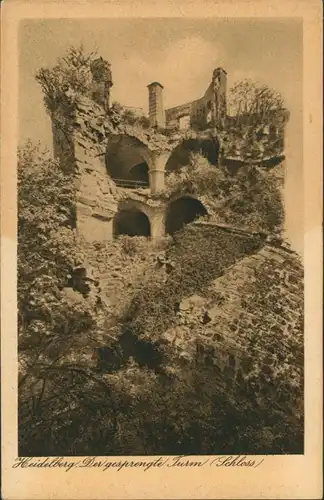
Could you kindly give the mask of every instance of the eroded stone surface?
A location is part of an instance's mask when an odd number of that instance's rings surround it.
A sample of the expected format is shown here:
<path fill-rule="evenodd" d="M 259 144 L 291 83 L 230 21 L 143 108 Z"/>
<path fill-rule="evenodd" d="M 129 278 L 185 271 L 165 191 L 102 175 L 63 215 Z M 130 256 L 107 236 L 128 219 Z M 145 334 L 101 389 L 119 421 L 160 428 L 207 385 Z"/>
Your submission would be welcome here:
<path fill-rule="evenodd" d="M 271 173 L 282 185 L 284 168 L 280 160 L 283 150 L 281 142 L 275 148 L 266 131 L 255 131 L 250 150 L 246 152 L 247 136 L 243 126 L 239 131 L 234 122 L 224 116 L 224 112 L 213 108 L 214 118 L 221 118 L 219 127 L 212 127 L 206 130 L 169 130 L 147 129 L 123 122 L 118 113 L 107 105 L 107 88 L 100 86 L 104 79 L 112 83 L 106 68 L 103 78 L 95 78 L 97 88 L 93 88 L 88 96 L 67 95 L 67 105 L 53 114 L 54 150 L 63 167 L 73 172 L 74 178 L 77 228 L 89 256 L 89 266 L 93 268 L 95 279 L 99 281 L 102 295 L 112 309 L 129 299 L 128 289 L 141 277 L 141 285 L 155 278 L 154 272 L 165 277 L 175 264 L 156 252 L 154 246 L 132 257 L 130 246 L 123 253 L 113 241 L 114 217 L 120 209 L 138 208 L 149 217 L 152 238 L 163 236 L 168 198 L 164 191 L 164 168 L 172 152 L 183 141 L 217 138 L 220 145 L 220 160 L 227 160 L 234 173 L 244 163 L 265 163 L 264 168 L 272 168 Z M 177 325 L 164 332 L 160 339 L 165 348 L 177 354 L 181 362 L 211 363 L 219 375 L 220 385 L 229 379 L 233 385 L 238 378 L 255 383 L 261 367 L 267 366 L 282 384 L 285 372 L 290 383 L 298 386 L 301 375 L 298 363 L 292 363 L 290 356 L 300 357 L 303 329 L 301 324 L 303 308 L 302 291 L 302 267 L 296 255 L 283 248 L 282 242 L 269 242 L 263 249 L 244 258 L 229 269 L 224 269 L 224 275 L 211 284 L 208 293 L 180 298 Z M 108 174 L 106 163 L 107 147 L 124 136 L 129 147 L 141 147 L 149 169 L 150 185 L 131 189 L 118 186 Z M 187 106 L 167 111 L 167 119 L 179 119 L 185 110 L 193 112 L 201 106 L 206 106 L 214 90 L 214 78 L 204 97 Z M 272 352 L 272 340 L 283 346 L 281 357 Z M 209 197 L 203 193 L 199 199 L 208 210 L 211 205 Z M 242 236 L 241 231 L 228 228 L 237 239 Z M 277 166 L 270 164 L 273 157 L 280 159 Z M 252 356 L 257 351 L 261 356 Z M 92 91 L 97 92 L 95 100 Z M 208 118 L 207 110 L 203 119 Z"/>
<path fill-rule="evenodd" d="M 258 386 L 260 376 L 276 381 L 278 387 L 289 387 L 292 392 L 292 399 L 287 397 L 286 404 L 298 398 L 298 392 L 302 385 L 303 363 L 303 268 L 300 259 L 295 253 L 283 248 L 266 246 L 254 254 L 244 258 L 226 271 L 224 275 L 210 284 L 208 292 L 195 303 L 195 307 L 190 307 L 188 299 L 184 300 L 178 316 L 178 326 L 170 329 L 163 336 L 172 349 L 175 342 L 179 356 L 182 349 L 184 357 L 193 364 L 198 358 L 201 363 L 212 363 L 230 388 L 247 383 Z M 210 320 L 206 325 L 202 325 L 201 320 L 206 311 Z M 230 379 L 226 370 L 232 370 Z"/>

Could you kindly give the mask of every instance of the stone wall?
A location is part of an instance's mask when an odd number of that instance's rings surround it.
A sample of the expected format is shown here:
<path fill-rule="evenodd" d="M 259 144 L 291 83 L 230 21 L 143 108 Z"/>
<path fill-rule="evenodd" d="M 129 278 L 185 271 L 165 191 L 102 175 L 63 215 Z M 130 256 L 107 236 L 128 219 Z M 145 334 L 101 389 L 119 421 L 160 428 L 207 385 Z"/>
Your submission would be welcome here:
<path fill-rule="evenodd" d="M 151 212 L 152 236 L 157 237 L 164 235 L 161 205 L 166 209 L 167 201 L 164 196 L 165 186 L 165 170 L 172 153 L 184 139 L 195 136 L 195 142 L 204 141 L 207 133 L 215 139 L 216 134 L 221 161 L 233 164 L 233 173 L 243 163 L 272 161 L 273 155 L 277 158 L 282 149 L 281 138 L 283 128 L 276 131 L 280 135 L 277 145 L 272 141 L 271 134 L 256 130 L 254 136 L 248 140 L 244 131 L 245 123 L 238 125 L 227 119 L 227 130 L 223 128 L 226 111 L 226 73 L 220 68 L 214 71 L 212 81 L 202 98 L 191 103 L 167 111 L 166 116 L 178 119 L 189 109 L 193 128 L 206 128 L 209 123 L 218 127 L 200 131 L 190 130 L 183 133 L 173 132 L 169 134 L 156 128 L 144 129 L 138 125 L 132 126 L 123 122 L 120 115 L 113 108 L 109 108 L 109 95 L 112 79 L 109 67 L 100 57 L 91 68 L 93 80 L 87 95 L 81 95 L 68 89 L 62 98 L 60 106 L 52 114 L 54 145 L 54 155 L 60 159 L 62 167 L 73 172 L 75 182 L 76 224 L 78 232 L 89 241 L 110 241 L 113 236 L 113 220 L 118 208 L 118 202 L 128 196 L 131 200 L 139 194 L 143 203 L 150 204 L 154 197 L 160 207 Z M 134 189 L 125 190 L 118 187 L 114 181 L 115 177 L 121 176 L 125 179 L 131 178 L 130 171 L 134 166 L 143 164 L 147 170 L 147 191 Z M 155 94 L 155 110 L 162 109 L 162 95 Z M 149 86 L 162 92 L 161 84 L 155 83 Z M 114 165 L 111 173 L 109 161 Z M 94 87 L 99 94 L 94 95 Z"/>
<path fill-rule="evenodd" d="M 107 174 L 105 162 L 105 153 L 106 149 L 104 139 L 110 131 L 101 107 L 90 100 L 84 98 L 79 100 L 76 109 L 73 139 L 76 171 L 75 173 L 77 226 L 79 232 L 89 241 L 101 240 L 103 241 L 111 239 L 112 233 L 112 220 L 117 208 L 117 202 L 118 196 L 116 187 Z"/>
<path fill-rule="evenodd" d="M 166 124 L 170 126 L 178 127 L 180 122 L 180 119 L 186 116 L 190 117 L 192 108 L 195 102 L 196 101 L 192 101 L 192 102 L 187 103 L 167 109 L 165 112 L 166 118 Z"/>
<path fill-rule="evenodd" d="M 127 190 L 117 187 L 107 170 L 106 159 L 110 144 L 118 142 L 122 136 L 128 140 L 128 149 L 131 154 L 137 142 L 141 145 L 145 159 L 149 166 L 150 190 L 146 195 L 153 194 L 164 188 L 164 165 L 169 152 L 172 148 L 172 143 L 163 135 L 118 122 L 114 123 L 110 116 L 106 114 L 102 106 L 96 103 L 90 97 L 77 95 L 73 96 L 74 100 L 72 111 L 67 114 L 66 107 L 62 106 L 52 116 L 54 148 L 54 156 L 60 160 L 62 167 L 68 169 L 74 177 L 76 209 L 76 221 L 79 234 L 89 241 L 107 241 L 112 239 L 112 227 L 113 219 L 118 207 L 119 200 L 127 197 L 136 199 L 138 190 Z M 139 190 L 139 195 L 143 201 L 143 190 Z"/>
<path fill-rule="evenodd" d="M 242 259 L 225 271 L 223 275 L 212 281 L 205 292 L 188 296 L 181 301 L 178 316 L 177 325 L 166 331 L 163 336 L 167 342 L 172 344 L 178 353 L 179 359 L 192 363 L 198 362 L 209 366 L 221 389 L 234 393 L 244 388 L 255 391 L 259 395 L 260 403 L 273 391 L 277 392 L 277 407 L 293 414 L 302 415 L 302 402 L 300 395 L 303 390 L 303 320 L 303 267 L 299 257 L 288 248 L 269 242 L 257 252 Z"/>
<path fill-rule="evenodd" d="M 241 165 L 254 163 L 273 168 L 271 174 L 282 184 L 283 137 L 285 120 L 275 131 L 271 121 L 262 129 L 253 130 L 247 120 L 239 123 L 226 116 L 226 72 L 217 69 L 203 98 L 166 111 L 167 122 L 171 125 L 189 114 L 193 130 L 186 131 L 160 130 L 164 126 L 163 117 L 162 88 L 157 84 L 158 92 L 151 94 L 151 127 L 147 129 L 125 123 L 116 109 L 109 107 L 111 76 L 106 65 L 103 77 L 95 78 L 87 95 L 67 94 L 66 101 L 52 115 L 55 156 L 74 179 L 77 230 L 86 256 L 81 268 L 92 287 L 89 300 L 104 305 L 100 319 L 102 328 L 94 340 L 84 346 L 86 365 L 91 362 L 99 369 L 93 351 L 102 349 L 115 350 L 115 366 L 121 367 L 132 357 L 139 361 L 144 343 L 159 356 L 144 355 L 145 363 L 152 370 L 176 378 L 177 374 L 195 376 L 197 370 L 206 370 L 206 381 L 221 394 L 228 394 L 242 415 L 241 400 L 267 408 L 268 398 L 276 404 L 276 409 L 297 418 L 302 415 L 303 349 L 303 268 L 297 256 L 278 241 L 268 241 L 264 233 L 253 233 L 214 223 L 220 220 L 222 206 L 230 199 L 216 194 L 214 198 L 206 183 L 195 192 L 192 183 L 179 182 L 179 190 L 165 189 L 164 178 L 167 163 L 175 149 L 186 140 L 200 149 L 205 140 L 215 145 L 217 159 L 208 163 L 214 183 L 219 185 L 215 171 L 222 164 L 232 160 L 233 175 Z M 185 195 L 201 202 L 211 220 L 190 224 L 171 241 L 164 236 L 169 203 Z M 114 237 L 116 214 L 130 210 L 139 211 L 149 219 L 151 238 Z M 118 175 L 129 178 L 130 169 L 142 162 L 148 166 L 149 187 L 130 189 L 117 186 Z M 64 292 L 73 301 L 81 295 L 69 286 Z M 109 361 L 102 370 L 112 374 L 114 368 Z M 232 177 L 228 191 L 233 197 Z M 273 158 L 279 159 L 278 165 L 271 163 Z M 203 179 L 199 173 L 193 178 Z M 79 339 L 84 345 L 89 340 Z M 111 171 L 109 162 L 115 162 Z"/>
<path fill-rule="evenodd" d="M 207 268 L 205 274 L 193 261 L 194 256 L 188 254 L 188 245 L 179 240 L 182 249 L 177 257 L 176 247 L 171 246 L 165 254 L 166 240 L 158 244 L 144 238 L 123 238 L 107 243 L 84 243 L 88 259 L 87 266 L 93 278 L 99 282 L 101 296 L 112 313 L 107 319 L 107 328 L 117 340 L 116 329 L 120 331 L 120 322 L 131 306 L 132 300 L 148 287 L 150 301 L 158 300 L 164 308 L 171 307 L 167 322 L 170 326 L 163 330 L 150 314 L 150 302 L 146 301 L 141 313 L 147 316 L 153 330 L 146 329 L 143 339 L 159 347 L 179 367 L 199 365 L 207 368 L 214 385 L 238 401 L 238 394 L 252 392 L 256 395 L 261 406 L 276 393 L 276 410 L 289 414 L 293 418 L 299 418 L 302 414 L 303 352 L 303 267 L 299 257 L 279 240 L 265 240 L 265 236 L 223 226 L 197 224 L 204 246 L 201 250 L 201 260 Z M 173 284 L 177 275 L 192 292 L 181 297 L 176 285 L 179 302 L 176 313 L 172 299 L 169 305 L 161 288 L 163 281 L 169 298 L 173 292 L 168 286 L 168 279 Z M 196 273 L 199 284 L 192 288 L 190 284 Z M 159 295 L 154 296 L 155 282 Z M 210 248 L 214 257 L 210 260 Z M 192 232 L 197 232 L 193 223 Z"/>
<path fill-rule="evenodd" d="M 130 299 L 145 283 L 154 273 L 156 257 L 159 248 L 153 242 L 142 237 L 136 237 L 134 238 L 125 236 L 113 241 L 107 242 L 100 242 L 84 245 L 87 257 L 87 264 L 93 278 L 99 282 L 102 298 L 112 309 L 112 313 L 116 316 L 121 315 L 123 310 L 126 308 Z"/>
<path fill-rule="evenodd" d="M 209 127 L 218 127 L 222 128 L 224 126 L 226 115 L 226 103 L 227 81 L 226 72 L 221 68 L 217 68 L 213 73 L 212 80 L 204 94 L 201 98 L 166 110 L 166 124 L 172 126 L 179 126 L 181 117 L 190 116 L 190 127 L 196 130 L 203 130 Z"/>

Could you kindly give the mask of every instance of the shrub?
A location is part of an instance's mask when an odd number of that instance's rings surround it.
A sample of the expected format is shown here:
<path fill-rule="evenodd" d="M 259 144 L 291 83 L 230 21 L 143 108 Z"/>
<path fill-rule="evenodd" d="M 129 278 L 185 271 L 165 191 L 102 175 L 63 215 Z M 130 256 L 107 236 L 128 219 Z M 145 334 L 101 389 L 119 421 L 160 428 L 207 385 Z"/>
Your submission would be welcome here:
<path fill-rule="evenodd" d="M 74 93 L 87 94 L 91 80 L 91 73 L 90 68 L 91 62 L 96 58 L 96 53 L 86 53 L 82 45 L 79 47 L 70 47 L 65 57 L 59 58 L 57 63 L 52 69 L 42 68 L 36 73 L 36 79 L 41 86 L 44 96 L 44 104 L 49 113 L 53 113 L 61 103 L 67 99 L 67 91 Z M 69 97 L 73 100 L 73 96 Z"/>
<path fill-rule="evenodd" d="M 149 118 L 145 116 L 142 116 L 138 118 L 137 121 L 138 124 L 145 129 L 148 129 L 150 127 L 150 123 Z"/>
<path fill-rule="evenodd" d="M 272 234 L 281 234 L 284 221 L 284 213 L 282 196 L 278 186 L 278 182 L 270 175 L 254 166 L 247 166 L 241 168 L 234 179 L 233 193 L 219 210 L 218 215 L 224 222 L 235 225 L 246 227 L 256 231 L 263 231 Z"/>
<path fill-rule="evenodd" d="M 148 245 L 150 245 L 150 241 L 146 237 L 136 236 L 131 237 L 131 236 L 124 235 L 118 237 L 118 241 L 121 243 L 121 247 L 124 253 L 130 256 L 134 256 L 140 254 L 148 250 Z"/>
<path fill-rule="evenodd" d="M 171 172 L 166 178 L 166 193 L 170 196 L 190 194 L 198 197 L 203 195 L 208 201 L 212 220 L 243 228 L 252 231 L 261 231 L 273 234 L 280 234 L 283 227 L 284 217 L 283 202 L 278 182 L 274 176 L 262 169 L 252 166 L 245 166 L 240 168 L 236 175 L 230 175 L 224 167 L 216 167 L 209 164 L 208 160 L 196 153 L 191 155 L 191 160 L 188 166 L 183 167 L 179 172 Z"/>
<path fill-rule="evenodd" d="M 166 279 L 161 278 L 160 282 L 147 284 L 135 297 L 130 306 L 127 317 L 130 327 L 140 335 L 156 340 L 162 332 L 168 328 L 175 319 L 176 305 L 180 303 L 182 298 L 194 293 L 201 293 L 209 282 L 222 274 L 228 267 L 247 254 L 258 250 L 262 244 L 262 240 L 258 237 L 252 238 L 239 238 L 214 227 L 204 228 L 189 225 L 176 234 L 166 253 L 167 260 L 171 263 L 172 270 L 168 273 Z"/>
<path fill-rule="evenodd" d="M 125 109 L 122 116 L 123 121 L 130 125 L 134 125 L 137 121 L 138 123 L 138 118 L 134 111 L 133 111 L 130 109 Z"/>
<path fill-rule="evenodd" d="M 38 147 L 28 143 L 18 154 L 18 336 L 19 362 L 19 438 L 20 454 L 25 455 L 42 453 L 44 440 L 49 439 L 48 452 L 56 452 L 70 446 L 71 438 L 64 438 L 65 431 L 73 433 L 73 424 L 84 411 L 82 397 L 91 399 L 100 388 L 100 382 L 93 382 L 94 386 L 89 385 L 91 366 L 91 347 L 95 344 L 94 337 L 103 334 L 103 306 L 98 303 L 96 293 L 86 298 L 80 289 L 69 283 L 76 267 L 82 270 L 84 252 L 79 246 L 74 229 L 74 192 L 72 178 L 61 171 L 60 165 Z M 87 384 L 92 392 L 92 396 L 86 393 Z"/>

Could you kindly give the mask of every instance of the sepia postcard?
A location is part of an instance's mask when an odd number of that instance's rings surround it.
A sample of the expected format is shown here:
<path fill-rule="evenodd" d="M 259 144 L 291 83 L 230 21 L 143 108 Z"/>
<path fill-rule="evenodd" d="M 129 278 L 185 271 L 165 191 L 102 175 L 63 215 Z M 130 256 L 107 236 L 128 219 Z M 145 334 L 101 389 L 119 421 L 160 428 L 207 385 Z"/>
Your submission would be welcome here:
<path fill-rule="evenodd" d="M 322 499 L 322 147 L 322 8 L 318 1 L 141 1 L 4 1 L 2 5 L 1 86 L 1 276 L 2 496 L 3 500 L 196 499 Z"/>

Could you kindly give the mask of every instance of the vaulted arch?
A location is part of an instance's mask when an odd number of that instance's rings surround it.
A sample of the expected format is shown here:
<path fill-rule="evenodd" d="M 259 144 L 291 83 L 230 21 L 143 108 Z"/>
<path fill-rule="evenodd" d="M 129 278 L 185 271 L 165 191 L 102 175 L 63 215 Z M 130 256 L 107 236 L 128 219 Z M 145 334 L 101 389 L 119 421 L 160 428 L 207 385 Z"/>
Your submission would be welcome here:
<path fill-rule="evenodd" d="M 114 236 L 117 237 L 120 235 L 136 236 L 140 236 L 151 237 L 151 229 L 149 220 L 147 216 L 142 212 L 138 210 L 134 209 L 124 210 L 118 211 L 114 218 L 113 231 Z"/>
<path fill-rule="evenodd" d="M 150 155 L 148 148 L 142 142 L 135 138 L 127 135 L 120 134 L 110 136 L 105 158 L 106 166 L 108 173 L 118 186 L 129 188 L 144 187 L 149 187 L 149 177 L 148 173 L 149 169 Z"/>
<path fill-rule="evenodd" d="M 142 182 L 148 185 L 149 183 L 149 168 L 147 163 L 146 162 L 142 162 L 142 163 L 137 164 L 130 169 L 129 174 L 131 180 L 138 181 Z"/>
<path fill-rule="evenodd" d="M 173 234 L 178 231 L 182 229 L 185 225 L 192 222 L 196 219 L 201 216 L 207 215 L 207 211 L 203 204 L 197 199 L 185 196 L 177 199 L 171 202 L 168 207 L 166 217 L 166 233 Z"/>
<path fill-rule="evenodd" d="M 220 145 L 219 141 L 217 137 L 201 139 L 188 139 L 181 142 L 173 151 L 168 160 L 166 164 L 166 172 L 170 172 L 178 170 L 184 166 L 188 165 L 190 161 L 190 157 L 192 153 L 199 153 L 203 156 L 206 157 L 211 164 L 216 166 L 218 163 Z"/>
<path fill-rule="evenodd" d="M 114 237 L 118 237 L 120 235 L 151 237 L 151 226 L 148 209 L 145 205 L 138 201 L 129 199 L 119 202 L 118 209 L 113 221 L 113 231 Z"/>

